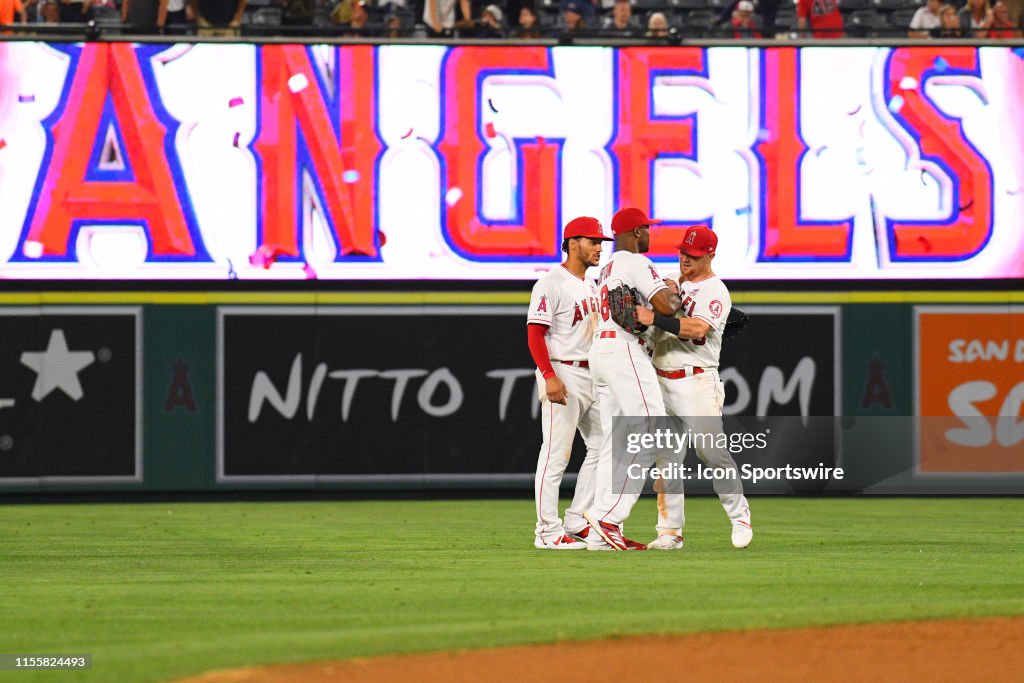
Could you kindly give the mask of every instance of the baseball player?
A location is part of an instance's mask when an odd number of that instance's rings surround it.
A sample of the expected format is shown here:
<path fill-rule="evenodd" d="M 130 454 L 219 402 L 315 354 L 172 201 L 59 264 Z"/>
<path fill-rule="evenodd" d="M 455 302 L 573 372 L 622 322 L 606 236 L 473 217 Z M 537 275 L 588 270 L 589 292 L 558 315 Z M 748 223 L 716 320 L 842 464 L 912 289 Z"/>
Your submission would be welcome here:
<path fill-rule="evenodd" d="M 601 321 L 589 353 L 590 365 L 601 408 L 602 437 L 597 475 L 597 487 L 594 504 L 584 515 L 594 533 L 587 534 L 588 550 L 646 549 L 622 535 L 622 525 L 639 496 L 639 492 L 626 491 L 628 480 L 616 483 L 614 474 L 612 424 L 615 416 L 656 417 L 665 416 L 665 409 L 653 365 L 641 337 L 620 327 L 611 316 L 608 303 L 609 289 L 624 285 L 634 287 L 643 299 L 662 315 L 673 316 L 679 307 L 679 297 L 671 292 L 644 253 L 648 250 L 650 240 L 649 227 L 661 221 L 649 219 L 639 208 L 624 208 L 613 216 L 612 227 L 615 238 L 615 249 L 608 262 L 601 270 L 598 285 Z M 649 467 L 655 458 L 653 453 L 644 452 L 633 457 L 632 464 Z"/>
<path fill-rule="evenodd" d="M 539 457 L 535 482 L 537 517 L 534 547 L 544 549 L 583 549 L 587 546 L 580 534 L 589 530 L 582 514 L 593 502 L 598 452 L 601 442 L 600 415 L 587 357 L 597 323 L 599 302 L 594 282 L 586 277 L 586 268 L 598 265 L 605 236 L 599 221 L 590 217 L 578 217 L 567 223 L 563 235 L 562 249 L 567 255 L 565 262 L 540 278 L 533 288 L 528 316 L 528 339 L 530 351 L 537 368 L 538 393 L 542 404 L 541 418 L 543 439 Z M 587 455 L 580 469 L 573 500 L 566 512 L 564 526 L 559 516 L 559 489 L 564 472 L 569 462 L 575 433 L 578 429 L 586 445 Z"/>
<path fill-rule="evenodd" d="M 718 373 L 723 331 L 732 306 L 728 288 L 710 268 L 718 243 L 717 235 L 707 227 L 699 226 L 687 230 L 682 241 L 678 244 L 680 269 L 679 292 L 682 318 L 660 315 L 649 309 L 637 307 L 638 322 L 660 328 L 655 340 L 653 363 L 668 413 L 683 419 L 692 433 L 721 434 L 724 387 Z M 743 494 L 737 466 L 727 449 L 715 447 L 711 439 L 701 439 L 694 443 L 697 454 L 706 465 L 713 468 L 729 468 L 735 477 L 714 479 L 714 488 L 732 524 L 731 544 L 736 548 L 746 548 L 753 537 L 748 502 Z M 658 494 L 658 538 L 648 544 L 648 548 L 670 550 L 683 548 L 683 494 L 665 491 Z"/>

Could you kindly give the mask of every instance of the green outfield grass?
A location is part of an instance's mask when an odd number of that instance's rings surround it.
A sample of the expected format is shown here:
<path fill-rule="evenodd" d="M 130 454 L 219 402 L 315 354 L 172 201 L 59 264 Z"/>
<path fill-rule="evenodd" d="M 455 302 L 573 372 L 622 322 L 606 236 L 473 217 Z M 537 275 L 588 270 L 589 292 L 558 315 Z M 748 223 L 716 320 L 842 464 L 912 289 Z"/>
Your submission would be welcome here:
<path fill-rule="evenodd" d="M 0 673 L 2 680 L 158 681 L 215 668 L 389 653 L 597 638 L 604 636 L 918 619 L 1024 614 L 1023 499 L 753 499 L 755 542 L 745 551 L 731 549 L 727 519 L 714 498 L 692 498 L 687 505 L 686 550 L 672 553 L 604 553 L 539 551 L 532 548 L 533 507 L 530 501 L 33 505 L 0 506 L 0 653 L 92 653 L 93 671 L 77 674 Z M 644 498 L 625 530 L 639 540 L 650 540 L 655 515 L 653 499 Z"/>

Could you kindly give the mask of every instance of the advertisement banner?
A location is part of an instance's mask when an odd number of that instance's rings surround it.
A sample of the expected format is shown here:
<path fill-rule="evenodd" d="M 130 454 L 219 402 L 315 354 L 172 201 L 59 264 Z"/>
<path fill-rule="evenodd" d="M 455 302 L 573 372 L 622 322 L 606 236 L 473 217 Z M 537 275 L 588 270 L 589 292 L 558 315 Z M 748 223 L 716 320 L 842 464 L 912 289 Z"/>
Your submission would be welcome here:
<path fill-rule="evenodd" d="M 535 369 L 526 345 L 526 309 L 520 306 L 340 307 L 228 307 L 218 308 L 218 423 L 217 478 L 221 483 L 312 482 L 492 482 L 533 480 L 541 438 Z M 727 342 L 722 374 L 728 415 L 801 417 L 834 414 L 840 389 L 838 374 L 838 308 L 830 307 L 788 308 L 750 307 L 752 332 Z M 811 423 L 792 420 L 783 423 L 802 444 L 817 443 L 830 454 L 834 451 L 835 431 L 832 419 Z M 781 349 L 762 340 L 800 328 L 809 343 Z M 819 456 L 807 449 L 788 454 L 795 465 Z"/>
<path fill-rule="evenodd" d="M 0 277 L 34 279 L 534 279 L 537 270 L 560 262 L 560 228 L 578 214 L 597 216 L 607 228 L 615 209 L 633 205 L 664 221 L 652 235 L 652 257 L 665 262 L 686 226 L 709 224 L 721 238 L 715 270 L 726 279 L 1006 278 L 1024 276 L 1024 128 L 1015 109 L 1024 96 L 1024 61 L 1009 47 L 928 46 L 823 48 L 498 46 L 165 44 L 4 42 L 0 44 Z"/>
<path fill-rule="evenodd" d="M 923 474 L 1024 474 L 1024 334 L 1024 307 L 1012 306 L 965 307 L 943 306 L 916 306 L 914 310 L 916 332 L 915 373 L 915 414 L 919 416 L 918 441 L 918 473 Z"/>
<path fill-rule="evenodd" d="M 0 482 L 7 484 L 70 483 L 126 483 L 142 481 L 142 372 L 141 309 L 134 307 L 2 307 L 0 313 L 3 330 L 0 343 Z"/>

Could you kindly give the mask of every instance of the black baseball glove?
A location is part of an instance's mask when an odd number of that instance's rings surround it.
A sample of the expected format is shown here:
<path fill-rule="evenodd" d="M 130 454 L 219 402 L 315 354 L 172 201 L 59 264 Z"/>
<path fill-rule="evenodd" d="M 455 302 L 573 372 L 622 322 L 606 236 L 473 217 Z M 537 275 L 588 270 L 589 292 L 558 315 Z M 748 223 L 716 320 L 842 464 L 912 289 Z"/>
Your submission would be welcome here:
<path fill-rule="evenodd" d="M 608 300 L 610 315 L 615 322 L 626 331 L 636 334 L 646 331 L 647 327 L 637 321 L 635 307 L 639 305 L 640 297 L 638 291 L 625 285 L 621 285 L 613 289 L 608 289 Z"/>
<path fill-rule="evenodd" d="M 723 338 L 731 338 L 741 334 L 749 322 L 751 316 L 739 309 L 734 307 L 730 310 L 723 333 Z"/>

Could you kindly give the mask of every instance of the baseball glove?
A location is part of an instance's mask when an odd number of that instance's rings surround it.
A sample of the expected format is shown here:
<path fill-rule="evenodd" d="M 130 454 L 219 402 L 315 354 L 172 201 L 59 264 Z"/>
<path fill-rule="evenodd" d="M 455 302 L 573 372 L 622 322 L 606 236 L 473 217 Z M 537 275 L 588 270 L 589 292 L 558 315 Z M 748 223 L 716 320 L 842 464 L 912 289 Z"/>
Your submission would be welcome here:
<path fill-rule="evenodd" d="M 621 285 L 608 291 L 608 301 L 610 315 L 615 322 L 626 331 L 636 334 L 646 331 L 647 326 L 637 322 L 635 307 L 639 305 L 640 297 L 638 291 L 625 285 Z"/>
<path fill-rule="evenodd" d="M 738 308 L 732 308 L 727 318 L 726 325 L 723 332 L 723 338 L 731 338 L 741 334 L 749 322 L 750 316 Z"/>

